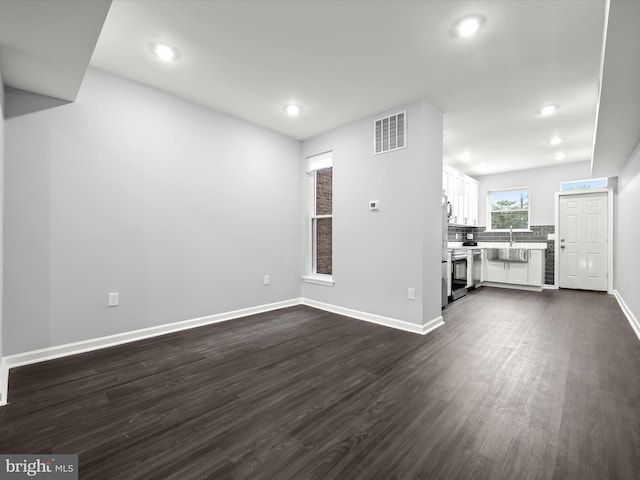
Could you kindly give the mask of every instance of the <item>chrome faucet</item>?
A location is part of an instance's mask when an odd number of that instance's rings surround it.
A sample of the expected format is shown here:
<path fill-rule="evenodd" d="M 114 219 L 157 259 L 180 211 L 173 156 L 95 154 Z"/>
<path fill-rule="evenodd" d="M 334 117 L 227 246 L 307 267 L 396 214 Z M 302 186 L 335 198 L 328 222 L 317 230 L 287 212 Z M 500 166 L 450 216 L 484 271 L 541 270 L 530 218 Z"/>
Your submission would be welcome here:
<path fill-rule="evenodd" d="M 513 228 L 514 227 L 510 226 L 509 239 L 509 245 L 510 247 L 513 246 Z"/>

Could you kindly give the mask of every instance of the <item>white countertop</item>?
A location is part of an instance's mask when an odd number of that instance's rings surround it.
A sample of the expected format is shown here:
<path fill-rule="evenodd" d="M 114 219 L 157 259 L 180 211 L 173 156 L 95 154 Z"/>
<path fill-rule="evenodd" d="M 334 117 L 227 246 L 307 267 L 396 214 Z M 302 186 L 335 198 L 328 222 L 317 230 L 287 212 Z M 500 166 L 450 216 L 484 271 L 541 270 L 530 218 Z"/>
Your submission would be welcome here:
<path fill-rule="evenodd" d="M 522 242 L 514 242 L 510 247 L 509 242 L 478 242 L 478 245 L 474 247 L 470 246 L 462 246 L 462 242 L 448 242 L 448 248 L 478 248 L 482 249 L 491 248 L 515 248 L 537 250 L 547 250 L 547 243 L 545 242 L 534 243 Z"/>

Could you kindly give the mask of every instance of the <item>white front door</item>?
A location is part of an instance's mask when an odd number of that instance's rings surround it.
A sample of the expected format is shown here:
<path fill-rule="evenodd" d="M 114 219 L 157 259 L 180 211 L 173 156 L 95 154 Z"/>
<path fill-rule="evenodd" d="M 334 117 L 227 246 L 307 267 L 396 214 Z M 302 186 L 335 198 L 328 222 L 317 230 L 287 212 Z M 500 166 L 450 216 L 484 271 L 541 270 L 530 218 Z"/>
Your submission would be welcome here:
<path fill-rule="evenodd" d="M 608 194 L 604 192 L 560 196 L 559 203 L 559 223 L 558 227 L 559 249 L 557 256 L 559 263 L 559 288 L 607 291 L 608 260 L 607 255 L 607 230 Z"/>

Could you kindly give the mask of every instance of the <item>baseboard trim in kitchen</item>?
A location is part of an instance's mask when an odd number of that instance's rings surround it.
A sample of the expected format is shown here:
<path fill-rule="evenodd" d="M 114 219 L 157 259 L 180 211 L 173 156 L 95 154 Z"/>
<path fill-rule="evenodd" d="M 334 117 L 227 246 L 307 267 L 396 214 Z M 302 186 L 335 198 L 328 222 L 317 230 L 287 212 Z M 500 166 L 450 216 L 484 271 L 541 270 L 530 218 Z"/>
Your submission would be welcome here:
<path fill-rule="evenodd" d="M 296 298 L 288 300 L 216 314 L 178 322 L 91 339 L 62 345 L 5 356 L 0 359 L 0 406 L 6 405 L 8 401 L 8 384 L 9 370 L 12 368 L 110 347 L 198 327 L 227 321 L 239 318 L 301 304 L 301 298 Z"/>
<path fill-rule="evenodd" d="M 626 303 L 620 293 L 614 289 L 613 294 L 617 301 L 620 307 L 627 319 L 639 340 L 640 340 L 640 323 Z"/>
<path fill-rule="evenodd" d="M 419 325 L 397 319 L 360 311 L 325 303 L 310 299 L 302 298 L 302 304 L 323 310 L 376 324 L 413 333 L 424 335 L 434 330 L 444 324 L 442 316 L 435 318 L 423 325 Z"/>
<path fill-rule="evenodd" d="M 480 283 L 480 286 L 489 287 L 520 290 L 542 292 L 545 287 L 541 286 L 522 285 L 516 284 L 511 284 L 491 282 L 485 282 Z"/>

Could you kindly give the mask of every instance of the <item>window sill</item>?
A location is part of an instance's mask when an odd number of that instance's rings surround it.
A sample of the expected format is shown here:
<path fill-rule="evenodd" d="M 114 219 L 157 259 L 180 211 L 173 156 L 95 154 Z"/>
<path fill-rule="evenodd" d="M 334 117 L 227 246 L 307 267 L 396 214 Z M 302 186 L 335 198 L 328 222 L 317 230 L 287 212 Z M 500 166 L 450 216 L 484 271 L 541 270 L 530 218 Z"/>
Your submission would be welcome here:
<path fill-rule="evenodd" d="M 320 285 L 333 287 L 335 284 L 335 282 L 331 276 L 325 275 L 321 276 L 317 275 L 308 275 L 301 278 L 306 283 L 308 283 Z"/>

